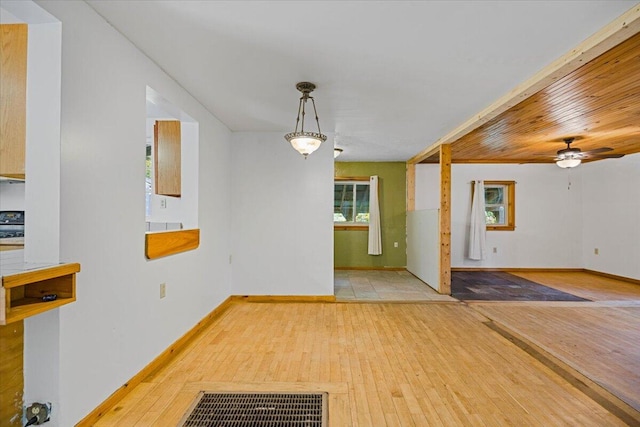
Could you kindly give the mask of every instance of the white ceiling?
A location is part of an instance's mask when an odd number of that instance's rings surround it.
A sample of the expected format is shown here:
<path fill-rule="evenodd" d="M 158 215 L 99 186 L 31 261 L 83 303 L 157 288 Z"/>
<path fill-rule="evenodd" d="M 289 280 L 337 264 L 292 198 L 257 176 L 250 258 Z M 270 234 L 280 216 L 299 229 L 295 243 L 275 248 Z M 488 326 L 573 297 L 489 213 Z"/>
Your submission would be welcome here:
<path fill-rule="evenodd" d="M 336 145 L 345 149 L 341 161 L 404 161 L 414 155 L 632 7 L 636 1 L 354 1 L 108 1 L 86 0 L 92 7 L 143 51 L 233 131 L 275 131 L 285 133 L 294 130 L 299 95 L 294 85 L 300 81 L 312 81 L 319 87 L 314 91 L 322 132 L 336 134 Z"/>

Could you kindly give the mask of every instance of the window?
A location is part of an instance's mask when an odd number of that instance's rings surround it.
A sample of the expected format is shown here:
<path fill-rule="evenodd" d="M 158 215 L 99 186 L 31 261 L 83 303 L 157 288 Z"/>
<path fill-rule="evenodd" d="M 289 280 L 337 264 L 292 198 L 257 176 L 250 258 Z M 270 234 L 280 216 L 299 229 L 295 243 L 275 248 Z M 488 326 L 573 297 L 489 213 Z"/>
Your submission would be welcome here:
<path fill-rule="evenodd" d="M 336 179 L 334 186 L 334 225 L 341 228 L 346 229 L 353 227 L 367 227 L 369 223 L 369 177 L 361 179 L 354 179 L 348 180 Z"/>
<path fill-rule="evenodd" d="M 487 230 L 515 230 L 515 181 L 485 181 L 485 206 L 486 226 Z"/>

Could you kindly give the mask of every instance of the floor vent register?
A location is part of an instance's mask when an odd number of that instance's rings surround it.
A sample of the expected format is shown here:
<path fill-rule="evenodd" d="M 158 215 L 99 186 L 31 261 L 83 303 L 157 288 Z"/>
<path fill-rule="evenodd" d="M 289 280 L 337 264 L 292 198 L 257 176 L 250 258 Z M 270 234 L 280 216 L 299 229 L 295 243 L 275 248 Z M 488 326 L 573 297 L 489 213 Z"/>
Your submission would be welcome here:
<path fill-rule="evenodd" d="M 287 393 L 201 392 L 192 407 L 183 418 L 181 426 L 186 427 L 214 427 L 218 426 L 233 427 L 267 427 L 286 426 L 327 427 L 327 393 Z"/>

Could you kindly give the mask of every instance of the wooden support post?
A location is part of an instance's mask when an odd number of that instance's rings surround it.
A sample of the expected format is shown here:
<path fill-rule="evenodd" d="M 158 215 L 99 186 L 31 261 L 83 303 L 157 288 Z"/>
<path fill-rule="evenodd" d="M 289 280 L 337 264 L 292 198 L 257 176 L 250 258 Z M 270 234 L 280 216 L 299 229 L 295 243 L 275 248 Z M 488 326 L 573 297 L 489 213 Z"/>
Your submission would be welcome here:
<path fill-rule="evenodd" d="M 440 240 L 440 280 L 439 293 L 451 295 L 451 256 L 450 252 L 451 234 L 451 144 L 445 144 L 440 146 L 440 213 L 439 218 Z"/>
<path fill-rule="evenodd" d="M 407 212 L 415 210 L 415 164 L 407 163 L 406 166 L 406 210 Z"/>

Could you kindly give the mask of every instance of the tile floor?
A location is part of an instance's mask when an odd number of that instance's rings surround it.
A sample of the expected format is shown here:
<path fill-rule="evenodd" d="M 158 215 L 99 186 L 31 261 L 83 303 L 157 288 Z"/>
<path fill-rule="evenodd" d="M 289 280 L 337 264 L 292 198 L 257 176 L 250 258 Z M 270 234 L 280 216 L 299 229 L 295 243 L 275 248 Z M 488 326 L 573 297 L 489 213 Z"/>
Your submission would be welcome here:
<path fill-rule="evenodd" d="M 334 293 L 338 301 L 459 301 L 447 295 L 441 295 L 407 271 L 369 270 L 334 270 Z"/>

